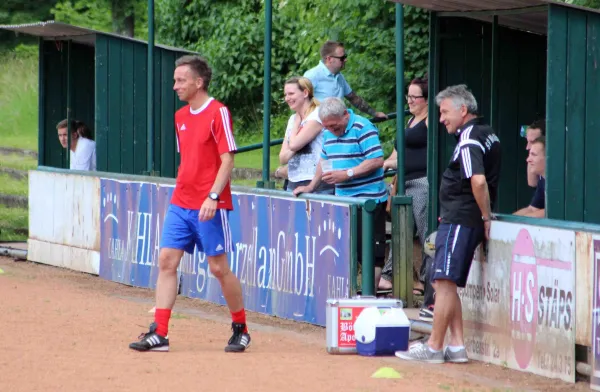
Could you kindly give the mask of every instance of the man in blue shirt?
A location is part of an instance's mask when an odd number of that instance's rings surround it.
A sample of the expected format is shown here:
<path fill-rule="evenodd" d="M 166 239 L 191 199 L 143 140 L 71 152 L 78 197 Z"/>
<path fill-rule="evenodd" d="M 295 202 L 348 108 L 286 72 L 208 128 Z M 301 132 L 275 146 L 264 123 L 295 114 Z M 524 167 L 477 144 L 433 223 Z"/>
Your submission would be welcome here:
<path fill-rule="evenodd" d="M 353 105 L 361 111 L 374 117 L 387 118 L 386 114 L 382 112 L 378 112 L 370 107 L 368 103 L 351 89 L 341 72 L 345 65 L 347 58 L 343 43 L 335 41 L 327 41 L 320 49 L 321 60 L 317 66 L 305 72 L 304 77 L 308 78 L 313 85 L 315 98 L 321 102 L 325 99 L 329 97 L 347 98 Z"/>
<path fill-rule="evenodd" d="M 377 128 L 367 119 L 352 112 L 340 98 L 326 98 L 319 108 L 319 115 L 323 126 L 327 131 L 324 136 L 321 158 L 314 177 L 310 184 L 296 188 L 294 194 L 314 192 L 322 181 L 335 186 L 335 194 L 339 196 L 367 199 L 373 199 L 378 203 L 374 213 L 374 229 L 373 240 L 375 264 L 375 274 L 374 289 L 379 281 L 385 261 L 386 231 L 386 210 L 387 192 L 384 181 L 383 161 L 383 151 L 381 147 Z M 361 254 L 361 241 L 359 241 L 359 259 Z M 359 220 L 359 234 L 361 229 Z"/>
<path fill-rule="evenodd" d="M 514 215 L 527 216 L 531 217 L 544 218 L 545 216 L 545 166 L 546 162 L 545 151 L 545 136 L 541 136 L 530 143 L 529 155 L 527 161 L 529 170 L 535 177 L 539 178 L 534 195 L 530 203 L 530 205 L 515 212 Z"/>

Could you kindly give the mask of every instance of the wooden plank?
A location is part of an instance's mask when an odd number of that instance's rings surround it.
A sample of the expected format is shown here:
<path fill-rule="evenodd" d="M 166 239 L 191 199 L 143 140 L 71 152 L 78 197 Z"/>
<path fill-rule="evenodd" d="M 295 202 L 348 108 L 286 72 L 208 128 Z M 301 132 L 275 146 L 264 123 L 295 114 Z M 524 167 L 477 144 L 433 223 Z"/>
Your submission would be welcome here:
<path fill-rule="evenodd" d="M 38 40 L 38 166 L 45 165 L 45 151 L 46 143 L 45 138 L 46 134 L 51 132 L 46 132 L 45 114 L 46 94 L 44 74 L 45 64 L 45 59 L 44 40 L 40 37 Z"/>
<path fill-rule="evenodd" d="M 584 182 L 585 186 L 584 193 L 584 222 L 600 223 L 600 203 L 598 203 L 598 184 L 600 184 L 600 155 L 598 152 L 598 146 L 600 146 L 600 75 L 600 15 L 588 15 L 587 36 L 586 79 L 586 97 L 585 138 L 585 173 Z"/>
<path fill-rule="evenodd" d="M 60 51 L 60 40 L 58 43 L 47 41 L 44 44 L 45 57 L 43 75 L 44 80 L 45 100 L 44 115 L 46 122 L 46 131 L 44 138 L 45 151 L 44 152 L 46 165 L 54 167 L 60 167 L 64 168 L 66 164 L 66 149 L 63 149 L 58 140 L 56 126 L 58 122 L 66 118 L 66 55 L 63 63 L 63 52 Z"/>
<path fill-rule="evenodd" d="M 505 157 L 514 162 L 516 172 L 514 174 L 516 178 L 516 204 L 514 210 L 525 207 L 530 204 L 535 188 L 529 187 L 527 183 L 527 165 L 526 161 L 528 154 L 526 147 L 526 139 L 520 136 L 520 126 L 530 124 L 539 117 L 538 108 L 538 93 L 541 88 L 545 93 L 545 76 L 542 86 L 539 86 L 540 80 L 539 73 L 545 75 L 545 63 L 540 66 L 539 61 L 519 61 L 518 80 L 518 92 L 516 96 L 518 103 L 518 119 L 510 133 L 516 142 L 514 152 L 512 151 L 512 157 Z M 521 32 L 517 38 L 519 43 L 518 50 L 518 56 L 522 59 L 530 58 L 537 59 L 539 53 L 546 50 L 545 41 L 540 40 L 538 36 Z M 503 143 L 504 138 L 500 138 Z"/>
<path fill-rule="evenodd" d="M 142 44 L 134 43 L 134 69 L 133 82 L 134 104 L 133 118 L 134 120 L 134 129 L 133 133 L 134 139 L 133 153 L 134 159 L 134 174 L 143 174 L 147 169 L 147 136 L 148 134 L 147 125 L 147 53 L 146 46 Z"/>
<path fill-rule="evenodd" d="M 174 112 L 185 106 L 187 103 L 179 99 L 176 93 L 172 93 L 175 108 Z M 174 164 L 175 172 L 175 177 L 176 177 L 180 163 L 180 154 L 176 151 L 177 148 L 175 144 Z M 234 138 L 235 138 L 238 130 L 235 123 L 234 124 L 233 128 Z M 189 53 L 179 52 L 176 57 L 178 58 Z M 172 125 L 174 128 L 174 117 L 173 115 Z"/>
<path fill-rule="evenodd" d="M 429 108 L 428 140 L 427 163 L 427 171 L 429 190 L 428 219 L 428 234 L 437 229 L 438 223 L 439 210 L 438 206 L 439 172 L 438 156 L 437 152 L 439 148 L 439 112 L 435 102 L 435 96 L 439 90 L 439 78 L 441 67 L 440 61 L 439 26 L 439 21 L 436 14 L 432 12 L 430 15 L 429 27 L 430 25 L 429 60 Z"/>
<path fill-rule="evenodd" d="M 498 77 L 500 82 L 498 88 L 498 127 L 496 131 L 502 145 L 502 161 L 496 211 L 503 213 L 513 213 L 517 208 L 517 198 L 518 180 L 517 173 L 520 169 L 515 155 L 526 147 L 519 142 L 518 132 L 519 128 L 518 118 L 520 89 L 518 85 L 519 81 L 519 56 L 517 38 L 518 37 L 514 31 L 500 27 L 499 57 L 503 60 L 499 62 Z"/>
<path fill-rule="evenodd" d="M 495 101 L 496 113 L 497 115 L 497 94 L 498 80 L 492 83 L 492 31 L 492 27 L 489 25 L 483 25 L 483 35 L 481 57 L 480 61 L 482 69 L 482 88 L 481 97 L 490 97 L 480 101 L 479 104 L 479 111 L 486 120 L 486 122 L 492 126 L 497 133 L 499 131 L 494 126 L 498 124 L 492 124 L 492 110 L 493 100 Z M 495 62 L 496 70 L 500 60 L 498 58 Z"/>
<path fill-rule="evenodd" d="M 161 164 L 161 145 L 162 141 L 160 129 L 161 119 L 162 114 L 160 110 L 161 102 L 163 98 L 162 83 L 162 58 L 161 53 L 163 50 L 159 48 L 155 48 L 154 55 L 154 100 L 154 170 L 158 172 L 162 175 Z M 172 79 L 173 75 L 168 75 L 169 79 Z"/>
<path fill-rule="evenodd" d="M 122 99 L 121 106 L 121 162 L 120 173 L 135 174 L 134 169 L 134 123 L 133 119 L 134 107 L 134 43 L 130 41 L 122 41 L 121 73 L 122 71 L 121 94 Z"/>
<path fill-rule="evenodd" d="M 109 47 L 108 96 L 108 158 L 108 171 L 111 172 L 119 173 L 121 169 L 121 117 L 124 112 L 122 109 L 122 74 L 121 70 L 122 46 L 122 40 L 115 38 L 110 38 L 108 43 Z"/>
<path fill-rule="evenodd" d="M 483 46 L 487 44 L 482 36 L 474 36 L 465 38 L 464 55 L 464 78 L 462 82 L 467 85 L 477 100 L 479 113 L 483 114 L 482 107 L 490 108 L 490 94 L 484 94 L 485 91 L 483 74 L 492 72 L 490 68 L 483 70 Z M 489 108 L 487 111 L 488 115 L 485 121 L 489 123 Z M 481 32 L 482 26 L 478 26 L 478 31 Z"/>
<path fill-rule="evenodd" d="M 567 67 L 568 71 L 567 86 L 566 133 L 567 131 L 565 157 L 566 161 L 565 172 L 565 212 L 564 219 L 572 221 L 583 221 L 584 199 L 584 165 L 585 155 L 583 154 L 585 141 L 585 116 L 586 80 L 586 49 L 587 19 L 585 13 L 577 10 L 568 10 L 568 29 L 567 48 L 568 52 Z"/>
<path fill-rule="evenodd" d="M 94 68 L 94 49 L 88 46 L 73 42 L 71 47 L 72 51 L 71 62 L 72 62 L 73 86 L 72 92 L 73 98 L 71 103 L 73 108 L 73 115 L 76 120 L 83 121 L 93 132 L 94 128 Z"/>
<path fill-rule="evenodd" d="M 452 85 L 463 83 L 465 79 L 465 45 L 463 41 L 454 38 L 445 38 L 440 40 L 440 83 L 439 87 L 440 91 Z M 441 182 L 442 176 L 447 167 L 456 143 L 455 138 L 447 133 L 445 126 L 439 123 L 438 128 L 439 145 L 438 156 L 438 163 L 439 177 Z"/>
<path fill-rule="evenodd" d="M 546 217 L 553 219 L 564 219 L 565 191 L 565 166 L 566 162 L 565 155 L 566 121 L 566 81 L 569 77 L 567 73 L 567 10 L 561 7 L 550 5 L 549 10 L 548 44 L 547 99 L 547 161 L 546 170 L 547 174 L 546 189 Z"/>
<path fill-rule="evenodd" d="M 97 35 L 95 48 L 96 52 L 95 73 L 96 77 L 95 86 L 95 131 L 96 145 L 97 171 L 108 171 L 108 134 L 109 130 L 108 121 L 108 67 L 109 61 L 108 40 L 106 36 L 101 35 Z"/>
<path fill-rule="evenodd" d="M 29 172 L 28 180 L 29 198 L 29 207 L 28 220 L 29 238 L 49 241 L 53 238 L 54 214 L 48 212 L 54 210 L 53 205 L 53 198 L 47 196 L 53 192 L 53 187 L 52 182 L 47 181 L 48 176 L 44 173 L 33 170 Z"/>
<path fill-rule="evenodd" d="M 592 317 L 594 282 L 594 253 L 592 235 L 588 233 L 576 232 L 575 267 L 576 278 L 575 311 L 576 322 L 575 323 L 576 343 L 588 347 L 592 347 Z"/>
<path fill-rule="evenodd" d="M 162 51 L 162 57 L 161 72 L 162 76 L 161 83 L 161 93 L 160 106 L 156 108 L 161 111 L 161 121 L 158 125 L 161 136 L 161 176 L 174 178 L 176 174 L 175 169 L 175 159 L 176 149 L 174 119 L 175 107 L 173 97 L 173 79 L 175 56 L 175 52 Z"/>
<path fill-rule="evenodd" d="M 63 218 L 67 235 L 64 240 L 63 244 L 79 248 L 95 250 L 100 250 L 100 198 L 100 179 L 97 177 L 76 175 L 60 174 L 55 174 L 55 176 L 61 176 L 66 178 L 66 193 L 70 197 L 63 197 L 69 208 L 73 214 Z M 77 219 L 72 219 L 71 216 L 77 216 Z"/>
<path fill-rule="evenodd" d="M 30 238 L 48 242 L 58 243 L 85 249 L 100 250 L 99 230 L 100 224 L 100 182 L 99 177 L 43 171 L 31 171 L 29 176 L 30 200 L 29 220 Z M 74 215 L 78 219 L 71 219 Z"/>

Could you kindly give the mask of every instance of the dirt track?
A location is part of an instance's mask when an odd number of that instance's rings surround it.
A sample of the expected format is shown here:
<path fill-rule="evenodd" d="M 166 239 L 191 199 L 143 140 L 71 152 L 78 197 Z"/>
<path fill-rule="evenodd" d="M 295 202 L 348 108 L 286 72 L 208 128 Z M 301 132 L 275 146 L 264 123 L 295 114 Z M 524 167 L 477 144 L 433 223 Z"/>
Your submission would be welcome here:
<path fill-rule="evenodd" d="M 574 385 L 475 362 L 464 365 L 426 365 L 403 362 L 395 358 L 367 358 L 356 356 L 336 356 L 325 353 L 325 329 L 251 313 L 249 319 L 253 344 L 245 354 L 227 354 L 222 350 L 230 334 L 230 319 L 225 308 L 200 301 L 179 297 L 170 327 L 171 353 L 139 353 L 130 351 L 126 346 L 151 323 L 152 292 L 105 281 L 97 277 L 27 262 L 14 262 L 10 259 L 0 257 L 0 268 L 5 271 L 0 276 L 0 323 L 3 327 L 3 342 L 0 351 L 0 391 L 162 391 L 345 391 L 589 391 L 586 383 Z M 391 367 L 401 373 L 402 379 L 374 379 L 370 377 L 380 367 Z"/>

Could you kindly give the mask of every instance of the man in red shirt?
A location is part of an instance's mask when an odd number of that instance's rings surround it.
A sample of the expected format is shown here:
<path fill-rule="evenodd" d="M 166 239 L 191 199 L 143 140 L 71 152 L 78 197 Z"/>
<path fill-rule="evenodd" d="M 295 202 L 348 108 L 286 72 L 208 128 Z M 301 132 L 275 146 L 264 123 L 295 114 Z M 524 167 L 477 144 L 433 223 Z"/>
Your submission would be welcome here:
<path fill-rule="evenodd" d="M 219 281 L 232 317 L 233 334 L 225 348 L 225 352 L 243 352 L 250 344 L 240 283 L 236 276 L 230 271 L 227 255 L 233 248 L 228 216 L 233 207 L 230 186 L 230 177 L 234 163 L 235 141 L 233 135 L 233 124 L 227 107 L 207 94 L 212 72 L 205 60 L 198 56 L 184 56 L 176 61 L 174 75 L 174 89 L 181 100 L 189 103 L 175 113 L 175 118 L 178 150 L 181 156 L 175 188 L 164 223 L 159 258 L 159 273 L 156 290 L 155 322 L 150 325 L 150 330 L 141 336 L 139 341 L 130 344 L 130 348 L 139 351 L 169 351 L 168 324 L 177 294 L 177 269 L 184 252 L 192 253 L 195 245 L 206 254 L 211 272 Z"/>

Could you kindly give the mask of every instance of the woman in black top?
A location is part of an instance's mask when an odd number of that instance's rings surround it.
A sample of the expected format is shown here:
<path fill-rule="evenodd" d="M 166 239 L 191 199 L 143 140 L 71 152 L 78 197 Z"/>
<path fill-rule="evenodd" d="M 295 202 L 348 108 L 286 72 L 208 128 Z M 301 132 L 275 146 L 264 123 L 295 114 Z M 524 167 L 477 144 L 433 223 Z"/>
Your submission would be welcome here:
<path fill-rule="evenodd" d="M 426 238 L 427 226 L 428 186 L 427 173 L 427 144 L 428 124 L 427 120 L 428 112 L 428 79 L 417 78 L 410 83 L 406 98 L 412 116 L 408 122 L 405 131 L 405 148 L 404 171 L 406 195 L 413 197 L 413 213 L 416 230 L 422 246 Z M 424 254 L 420 269 L 415 266 L 414 289 L 414 294 L 429 294 L 430 298 L 426 295 L 424 307 L 420 313 L 426 312 L 433 301 L 433 294 L 431 286 L 427 278 L 429 256 Z M 381 289 L 391 288 L 391 256 L 382 272 L 382 279 L 379 285 Z M 395 147 L 392 154 L 384 162 L 384 170 L 397 169 L 397 152 Z"/>

